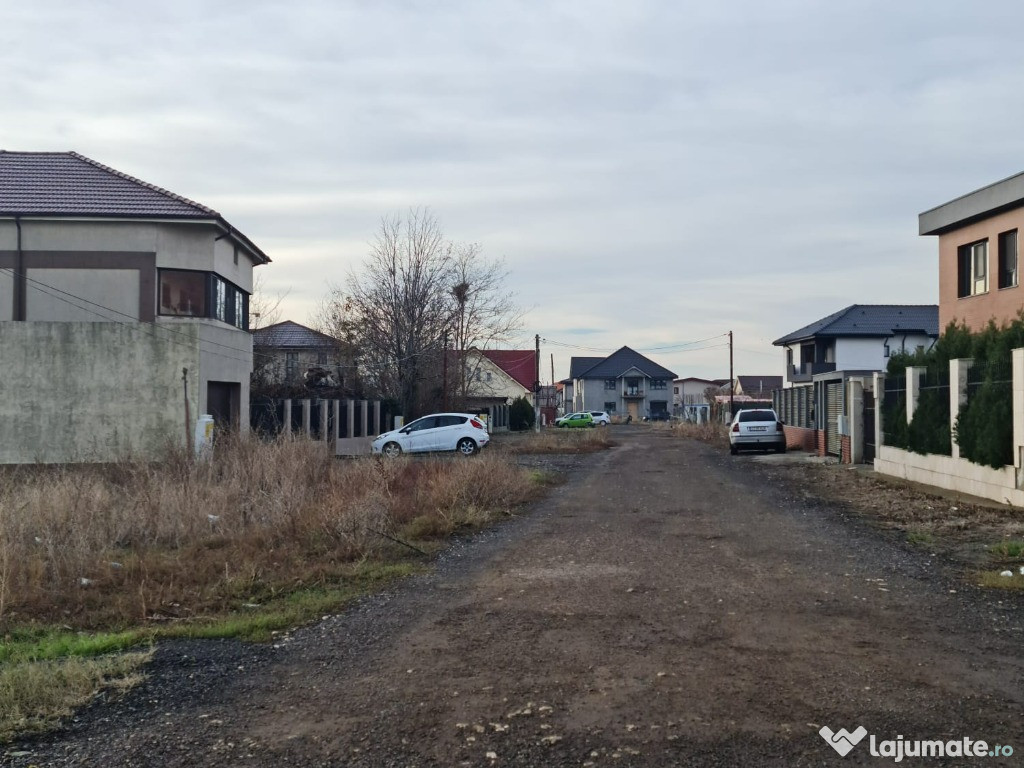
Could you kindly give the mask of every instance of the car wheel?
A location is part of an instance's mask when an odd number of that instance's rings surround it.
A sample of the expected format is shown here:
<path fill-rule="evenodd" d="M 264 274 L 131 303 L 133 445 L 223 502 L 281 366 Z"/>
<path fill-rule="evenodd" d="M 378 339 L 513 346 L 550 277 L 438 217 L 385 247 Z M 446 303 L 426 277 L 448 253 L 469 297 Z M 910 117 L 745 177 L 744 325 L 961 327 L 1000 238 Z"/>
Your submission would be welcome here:
<path fill-rule="evenodd" d="M 384 445 L 381 451 L 382 454 L 390 458 L 394 458 L 399 456 L 403 453 L 401 446 L 395 442 L 389 442 Z"/>
<path fill-rule="evenodd" d="M 730 445 L 730 454 L 734 456 L 738 454 L 738 450 L 737 446 L 733 445 Z"/>
<path fill-rule="evenodd" d="M 478 449 L 476 443 L 471 438 L 465 437 L 458 441 L 456 448 L 458 452 L 466 456 L 470 456 L 476 453 Z"/>

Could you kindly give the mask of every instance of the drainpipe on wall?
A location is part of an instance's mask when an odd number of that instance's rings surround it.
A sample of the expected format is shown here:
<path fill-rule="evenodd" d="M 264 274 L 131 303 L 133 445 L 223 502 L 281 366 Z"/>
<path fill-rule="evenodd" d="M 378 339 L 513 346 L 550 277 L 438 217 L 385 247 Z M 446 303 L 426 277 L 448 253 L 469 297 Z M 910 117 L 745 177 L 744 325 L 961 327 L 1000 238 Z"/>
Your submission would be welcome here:
<path fill-rule="evenodd" d="M 14 307 L 13 320 L 23 322 L 26 318 L 26 287 L 24 261 L 22 241 L 22 228 L 19 216 L 15 216 L 14 220 L 17 233 L 16 256 L 14 275 Z"/>

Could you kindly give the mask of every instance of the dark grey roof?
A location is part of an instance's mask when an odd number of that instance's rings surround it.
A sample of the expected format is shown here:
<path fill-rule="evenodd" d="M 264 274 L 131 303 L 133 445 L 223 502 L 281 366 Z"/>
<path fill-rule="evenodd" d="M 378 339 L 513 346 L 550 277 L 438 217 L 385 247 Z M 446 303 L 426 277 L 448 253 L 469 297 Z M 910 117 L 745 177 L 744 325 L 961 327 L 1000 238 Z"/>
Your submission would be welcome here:
<path fill-rule="evenodd" d="M 253 332 L 253 346 L 271 348 L 333 348 L 338 346 L 339 342 L 332 337 L 291 321 L 284 321 L 273 325 L 258 329 Z"/>
<path fill-rule="evenodd" d="M 772 390 L 782 388 L 783 384 L 783 377 L 780 375 L 737 375 L 738 388 L 743 390 L 746 394 L 770 392 Z"/>
<path fill-rule="evenodd" d="M 135 218 L 186 220 L 214 220 L 252 253 L 258 261 L 268 262 L 269 258 L 251 241 L 235 229 L 216 211 L 193 201 L 108 167 L 74 152 L 15 152 L 0 150 L 0 215 L 15 216 Z"/>
<path fill-rule="evenodd" d="M 817 337 L 886 337 L 907 333 L 921 333 L 937 337 L 939 332 L 938 305 L 861 305 L 855 304 L 773 341 L 773 345 L 780 346 Z"/>
<path fill-rule="evenodd" d="M 919 215 L 919 235 L 936 235 L 956 229 L 1003 212 L 1024 206 L 1024 172 L 988 185 L 924 212 Z"/>
<path fill-rule="evenodd" d="M 676 378 L 676 374 L 661 366 L 639 353 L 626 346 L 624 346 L 609 356 L 599 360 L 595 365 L 584 371 L 578 378 L 594 379 L 617 378 L 632 368 L 636 368 L 649 378 L 670 379 Z"/>
<path fill-rule="evenodd" d="M 591 368 L 605 359 L 601 357 L 572 357 L 570 361 L 570 369 L 569 380 L 574 380 L 579 378 Z"/>

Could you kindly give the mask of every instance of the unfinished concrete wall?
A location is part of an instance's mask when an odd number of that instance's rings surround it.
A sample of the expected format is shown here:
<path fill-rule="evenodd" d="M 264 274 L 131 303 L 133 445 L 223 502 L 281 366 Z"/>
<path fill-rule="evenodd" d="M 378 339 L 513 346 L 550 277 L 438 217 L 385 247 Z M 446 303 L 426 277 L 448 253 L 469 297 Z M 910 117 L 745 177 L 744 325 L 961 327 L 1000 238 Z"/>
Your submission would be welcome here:
<path fill-rule="evenodd" d="M 113 461 L 126 456 L 155 458 L 168 440 L 180 446 L 185 440 L 185 412 L 181 370 L 188 367 L 191 416 L 194 420 L 200 413 L 198 326 L 179 324 L 174 335 L 154 332 L 154 326 L 144 323 L 72 322 L 5 322 L 0 322 L 0 446 L 0 463 Z"/>

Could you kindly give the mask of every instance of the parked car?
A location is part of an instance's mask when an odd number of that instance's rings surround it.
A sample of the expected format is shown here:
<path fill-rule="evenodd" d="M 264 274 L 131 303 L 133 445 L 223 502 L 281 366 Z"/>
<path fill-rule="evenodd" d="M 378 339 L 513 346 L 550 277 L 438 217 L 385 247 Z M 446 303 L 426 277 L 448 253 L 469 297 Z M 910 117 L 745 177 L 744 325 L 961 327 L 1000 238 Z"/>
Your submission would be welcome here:
<path fill-rule="evenodd" d="M 591 427 L 595 426 L 594 417 L 588 412 L 577 412 L 563 417 L 555 421 L 557 426 L 561 428 L 576 427 Z"/>
<path fill-rule="evenodd" d="M 610 418 L 608 413 L 603 411 L 591 411 L 589 412 L 593 419 L 595 426 L 607 425 L 610 424 Z"/>
<path fill-rule="evenodd" d="M 490 438 L 485 424 L 475 416 L 463 413 L 440 413 L 425 416 L 413 421 L 401 428 L 380 434 L 372 443 L 372 453 L 393 457 L 406 453 L 445 451 L 456 451 L 464 455 L 473 455 L 488 443 Z"/>
<path fill-rule="evenodd" d="M 740 410 L 734 417 L 729 430 L 730 452 L 735 456 L 741 448 L 773 449 L 782 454 L 786 449 L 786 441 L 783 424 L 779 419 L 775 411 L 771 409 Z"/>

